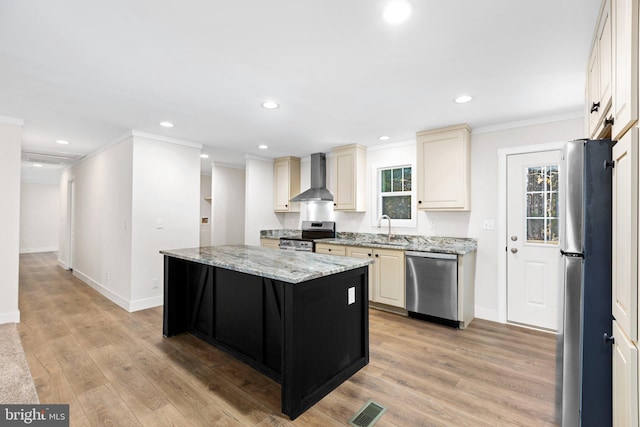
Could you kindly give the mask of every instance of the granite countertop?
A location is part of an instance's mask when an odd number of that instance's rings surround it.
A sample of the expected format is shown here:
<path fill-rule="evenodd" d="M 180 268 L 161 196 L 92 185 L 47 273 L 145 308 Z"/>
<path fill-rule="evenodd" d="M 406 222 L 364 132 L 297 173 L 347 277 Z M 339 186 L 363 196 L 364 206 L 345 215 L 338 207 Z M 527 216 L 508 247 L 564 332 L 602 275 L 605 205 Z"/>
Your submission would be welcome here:
<path fill-rule="evenodd" d="M 387 242 L 387 235 L 382 233 L 366 233 L 338 232 L 336 238 L 324 239 L 316 239 L 315 243 L 324 243 L 351 246 L 374 247 L 389 249 L 395 249 L 409 251 L 431 252 L 446 253 L 464 255 L 473 252 L 477 250 L 477 240 L 472 238 L 443 237 L 435 236 L 403 235 L 392 235 L 391 240 Z M 261 238 L 300 237 L 301 230 L 287 229 L 279 230 L 263 230 L 259 233 Z"/>
<path fill-rule="evenodd" d="M 177 258 L 263 277 L 291 283 L 298 283 L 366 266 L 374 262 L 370 260 L 319 254 L 309 252 L 276 250 L 268 248 L 240 245 L 229 245 L 225 246 L 216 246 L 159 251 L 161 254 Z"/>

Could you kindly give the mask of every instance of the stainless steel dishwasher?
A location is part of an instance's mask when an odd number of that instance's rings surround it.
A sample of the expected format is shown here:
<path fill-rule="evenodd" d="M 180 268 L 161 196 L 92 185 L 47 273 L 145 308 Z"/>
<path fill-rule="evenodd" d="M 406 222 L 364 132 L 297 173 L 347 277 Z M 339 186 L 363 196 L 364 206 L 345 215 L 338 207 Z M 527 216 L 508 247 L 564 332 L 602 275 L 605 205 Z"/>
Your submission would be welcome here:
<path fill-rule="evenodd" d="M 438 322 L 457 327 L 460 327 L 458 312 L 458 296 L 457 255 L 438 253 L 406 251 L 406 306 L 410 316 Z"/>

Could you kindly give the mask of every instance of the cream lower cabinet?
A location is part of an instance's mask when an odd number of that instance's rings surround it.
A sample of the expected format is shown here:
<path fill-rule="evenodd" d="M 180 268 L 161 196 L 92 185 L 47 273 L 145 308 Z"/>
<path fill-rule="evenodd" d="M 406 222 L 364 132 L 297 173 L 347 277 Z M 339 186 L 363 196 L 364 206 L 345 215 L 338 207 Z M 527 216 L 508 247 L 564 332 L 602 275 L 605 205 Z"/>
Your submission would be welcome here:
<path fill-rule="evenodd" d="M 613 385 L 613 427 L 637 427 L 639 415 L 638 398 L 638 350 L 635 344 L 631 342 L 622 330 L 619 324 L 614 319 L 613 324 L 613 373 L 612 377 Z"/>
<path fill-rule="evenodd" d="M 315 253 L 328 254 L 337 255 L 341 256 L 345 256 L 346 252 L 345 246 L 339 245 L 330 244 L 316 243 L 315 248 Z"/>
<path fill-rule="evenodd" d="M 278 239 L 261 238 L 261 247 L 277 249 L 279 249 L 279 239 Z"/>
<path fill-rule="evenodd" d="M 373 259 L 375 263 L 370 266 L 369 293 L 369 297 L 370 301 L 397 307 L 404 309 L 406 307 L 405 300 L 405 258 L 404 251 L 399 250 L 360 247 L 347 247 L 345 255 L 358 258 Z"/>

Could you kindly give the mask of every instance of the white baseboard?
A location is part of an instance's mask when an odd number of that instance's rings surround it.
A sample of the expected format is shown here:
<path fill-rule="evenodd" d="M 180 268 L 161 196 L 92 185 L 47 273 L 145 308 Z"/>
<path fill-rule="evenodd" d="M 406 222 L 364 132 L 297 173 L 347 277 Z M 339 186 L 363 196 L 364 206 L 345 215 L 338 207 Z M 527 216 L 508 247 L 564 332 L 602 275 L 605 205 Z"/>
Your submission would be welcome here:
<path fill-rule="evenodd" d="M 163 305 L 163 295 L 154 297 L 148 298 L 132 301 L 129 305 L 129 312 L 133 312 L 161 306 Z"/>
<path fill-rule="evenodd" d="M 129 311 L 130 302 L 113 292 L 81 272 L 76 269 L 73 270 L 73 275 L 78 278 L 84 282 L 99 293 L 111 301 L 125 310 Z"/>
<path fill-rule="evenodd" d="M 21 248 L 19 251 L 20 254 L 29 253 L 51 252 L 56 252 L 60 249 L 56 246 L 57 247 L 50 247 L 30 248 Z"/>
<path fill-rule="evenodd" d="M 475 317 L 481 319 L 487 320 L 495 322 L 499 322 L 498 310 L 496 309 L 490 309 L 488 308 L 475 306 Z"/>
<path fill-rule="evenodd" d="M 58 259 L 57 258 L 57 263 L 59 267 L 65 270 L 69 270 L 69 269 L 66 264 L 62 260 Z"/>
<path fill-rule="evenodd" d="M 12 312 L 6 313 L 0 313 L 0 324 L 13 323 L 19 323 L 20 321 L 20 310 Z"/>
<path fill-rule="evenodd" d="M 99 293 L 114 303 L 128 312 L 133 312 L 164 305 L 163 304 L 163 295 L 133 301 L 129 301 L 108 289 L 80 271 L 73 269 L 73 275 L 77 277 Z M 60 260 L 60 264 L 65 265 Z"/>

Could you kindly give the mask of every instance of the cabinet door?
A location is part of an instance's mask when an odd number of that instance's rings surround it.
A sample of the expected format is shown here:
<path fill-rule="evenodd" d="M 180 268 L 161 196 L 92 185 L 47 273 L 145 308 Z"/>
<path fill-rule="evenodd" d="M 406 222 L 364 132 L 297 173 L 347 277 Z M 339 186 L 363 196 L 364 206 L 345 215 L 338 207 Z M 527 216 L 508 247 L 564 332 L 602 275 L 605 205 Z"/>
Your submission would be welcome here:
<path fill-rule="evenodd" d="M 623 331 L 634 341 L 638 341 L 638 279 L 637 270 L 638 254 L 637 250 L 638 236 L 638 128 L 633 128 L 623 138 L 614 145 L 613 150 L 614 167 L 612 172 L 613 176 L 612 225 L 612 313 Z"/>
<path fill-rule="evenodd" d="M 599 73 L 598 48 L 595 44 L 589 59 L 587 74 L 588 72 L 588 82 L 587 101 L 589 112 L 589 133 L 590 137 L 594 137 L 600 117 L 600 106 L 598 96 L 600 92 L 599 87 L 600 84 Z"/>
<path fill-rule="evenodd" d="M 638 426 L 638 350 L 633 343 L 631 343 L 615 320 L 613 322 L 613 335 L 614 339 L 613 350 L 613 370 L 612 374 L 613 388 L 613 427 L 619 427 Z"/>
<path fill-rule="evenodd" d="M 346 247 L 346 256 L 357 258 L 366 259 L 372 259 L 373 255 L 373 249 L 364 247 Z M 377 286 L 374 284 L 377 282 L 376 277 L 376 267 L 375 263 L 370 265 L 369 266 L 369 281 L 368 285 L 369 301 L 377 301 Z"/>
<path fill-rule="evenodd" d="M 612 130 L 612 138 L 618 139 L 637 121 L 638 115 L 638 6 L 638 0 L 612 0 L 611 7 L 612 14 L 613 48 L 613 114 L 614 122 Z"/>
<path fill-rule="evenodd" d="M 365 205 L 366 177 L 365 173 L 366 163 L 366 148 L 355 144 L 334 149 L 335 164 L 334 185 L 334 210 L 359 211 L 365 211 Z"/>
<path fill-rule="evenodd" d="M 598 75 L 599 80 L 598 97 L 600 104 L 599 112 L 601 117 L 607 113 L 612 97 L 612 39 L 611 16 L 610 12 L 611 8 L 610 1 L 605 0 L 599 26 L 599 32 L 597 44 L 598 52 L 598 66 L 599 70 Z"/>
<path fill-rule="evenodd" d="M 426 210 L 461 211 L 470 210 L 470 130 L 466 125 L 432 133 L 428 132 L 418 133 L 417 145 L 418 201 L 418 208 Z"/>
<path fill-rule="evenodd" d="M 274 162 L 274 211 L 279 212 L 299 212 L 299 203 L 289 201 L 294 197 L 300 193 L 300 163 L 299 158 L 293 157 L 278 158 Z"/>
<path fill-rule="evenodd" d="M 374 254 L 376 282 L 374 287 L 377 287 L 377 299 L 374 301 L 398 307 L 405 308 L 405 265 L 404 252 L 395 250 L 375 249 Z"/>
<path fill-rule="evenodd" d="M 265 238 L 261 239 L 261 246 L 263 247 L 275 249 L 279 249 L 279 239 L 272 239 Z"/>

